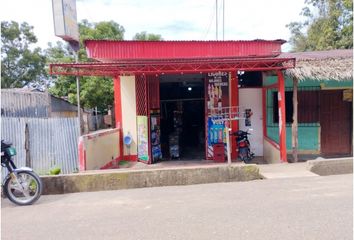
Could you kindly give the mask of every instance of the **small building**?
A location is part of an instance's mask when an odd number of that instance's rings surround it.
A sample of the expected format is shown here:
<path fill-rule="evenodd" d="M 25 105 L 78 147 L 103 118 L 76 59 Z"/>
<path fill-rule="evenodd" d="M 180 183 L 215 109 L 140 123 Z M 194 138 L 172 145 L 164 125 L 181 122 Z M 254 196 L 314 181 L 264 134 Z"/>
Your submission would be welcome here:
<path fill-rule="evenodd" d="M 283 40 L 225 41 L 129 41 L 85 40 L 88 56 L 97 62 L 65 64 L 51 64 L 50 69 L 52 75 L 83 75 L 111 76 L 114 82 L 115 112 L 116 126 L 120 131 L 120 158 L 148 163 L 153 163 L 162 157 L 166 160 L 175 158 L 194 159 L 214 159 L 214 144 L 225 145 L 226 135 L 223 129 L 227 126 L 233 130 L 253 128 L 252 139 L 252 150 L 260 157 L 272 157 L 267 152 L 264 130 L 263 106 L 265 97 L 263 82 L 267 74 L 276 73 L 280 118 L 285 123 L 285 89 L 283 71 L 295 67 L 295 59 L 280 57 Z M 280 142 L 276 144 L 280 161 L 286 162 L 286 131 L 285 124 L 279 124 L 278 130 Z M 231 137 L 231 158 L 237 161 L 237 150 L 235 137 Z M 130 135 L 133 140 L 129 148 L 123 145 L 123 138 Z M 246 111 L 251 114 L 244 116 Z M 216 119 L 223 120 L 215 123 Z"/>
<path fill-rule="evenodd" d="M 1 116 L 6 117 L 19 117 L 38 118 L 61 117 L 77 117 L 77 106 L 72 104 L 65 100 L 51 95 L 47 92 L 43 92 L 36 89 L 20 89 L 17 88 L 13 89 L 1 89 Z"/>
<path fill-rule="evenodd" d="M 292 152 L 293 133 L 292 129 L 294 108 L 293 105 L 294 81 L 298 82 L 296 89 L 298 106 L 297 117 L 297 123 L 298 154 L 312 154 L 324 156 L 350 156 L 353 152 L 352 144 L 353 128 L 353 105 L 352 101 L 353 85 L 353 52 L 351 48 L 347 50 L 335 50 L 308 52 L 282 53 L 279 57 L 291 57 L 296 58 L 296 67 L 291 69 L 287 69 L 285 73 L 285 101 L 286 109 L 287 147 L 288 153 Z M 275 86 L 276 80 L 276 76 L 266 76 L 264 83 L 264 88 L 266 88 L 266 129 L 265 136 L 273 141 L 278 142 L 278 130 L 277 91 Z"/>
<path fill-rule="evenodd" d="M 292 149 L 293 135 L 298 144 L 294 149 L 304 154 L 343 155 L 352 154 L 351 140 L 352 132 L 352 54 L 350 50 L 304 53 L 281 53 L 281 46 L 285 41 L 281 40 L 227 41 L 131 41 L 85 40 L 88 56 L 97 61 L 88 63 L 52 64 L 50 68 L 51 74 L 64 75 L 80 75 L 111 76 L 114 82 L 114 98 L 116 126 L 120 133 L 119 159 L 153 163 L 161 159 L 168 160 L 176 158 L 200 160 L 215 159 L 216 144 L 225 146 L 226 135 L 223 129 L 228 126 L 232 131 L 253 129 L 250 139 L 252 151 L 267 162 L 287 162 Z M 235 137 L 230 136 L 232 161 L 237 161 L 237 150 Z M 125 136 L 130 136 L 133 140 L 129 147 L 124 145 Z M 299 124 L 292 124 L 293 119 L 298 120 Z M 298 109 L 292 103 L 298 103 Z"/>

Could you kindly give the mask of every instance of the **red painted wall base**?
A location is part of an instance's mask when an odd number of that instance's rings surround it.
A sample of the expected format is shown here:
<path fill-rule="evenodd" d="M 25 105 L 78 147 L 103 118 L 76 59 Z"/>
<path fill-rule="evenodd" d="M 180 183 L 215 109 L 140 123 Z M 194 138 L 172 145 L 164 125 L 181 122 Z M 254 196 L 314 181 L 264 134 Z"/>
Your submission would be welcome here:
<path fill-rule="evenodd" d="M 109 169 L 115 169 L 119 168 L 119 162 L 122 161 L 127 161 L 136 162 L 138 160 L 138 156 L 136 155 L 125 155 L 121 161 L 119 158 L 117 158 L 109 162 L 99 169 L 102 169 L 100 170 Z"/>

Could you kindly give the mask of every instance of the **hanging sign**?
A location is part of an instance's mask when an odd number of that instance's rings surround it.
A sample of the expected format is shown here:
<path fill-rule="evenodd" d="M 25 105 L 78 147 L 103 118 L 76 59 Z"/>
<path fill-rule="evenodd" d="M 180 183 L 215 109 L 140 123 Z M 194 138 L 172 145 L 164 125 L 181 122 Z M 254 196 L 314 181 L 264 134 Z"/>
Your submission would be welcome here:
<path fill-rule="evenodd" d="M 250 109 L 245 109 L 245 126 L 248 127 L 252 126 L 251 121 L 251 117 L 253 114 L 252 110 Z"/>
<path fill-rule="evenodd" d="M 53 14 L 54 25 L 55 35 L 69 42 L 79 42 L 79 31 L 77 21 L 76 0 L 52 0 L 52 4 Z"/>

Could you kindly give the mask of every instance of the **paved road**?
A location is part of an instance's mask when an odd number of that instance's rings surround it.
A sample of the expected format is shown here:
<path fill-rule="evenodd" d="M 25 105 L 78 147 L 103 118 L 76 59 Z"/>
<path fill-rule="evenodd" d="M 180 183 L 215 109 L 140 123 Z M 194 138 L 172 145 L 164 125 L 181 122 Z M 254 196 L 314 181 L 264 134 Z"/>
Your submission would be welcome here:
<path fill-rule="evenodd" d="M 353 239 L 353 183 L 353 174 L 333 176 L 262 180 L 247 182 L 225 183 L 185 186 L 151 188 L 44 196 L 34 206 L 18 207 L 13 205 L 6 199 L 2 201 L 1 213 L 2 219 L 2 239 L 40 240 L 45 239 L 122 239 L 126 240 L 145 239 L 162 240 L 173 239 L 219 239 L 286 240 L 290 239 L 311 240 L 341 239 L 342 240 Z"/>

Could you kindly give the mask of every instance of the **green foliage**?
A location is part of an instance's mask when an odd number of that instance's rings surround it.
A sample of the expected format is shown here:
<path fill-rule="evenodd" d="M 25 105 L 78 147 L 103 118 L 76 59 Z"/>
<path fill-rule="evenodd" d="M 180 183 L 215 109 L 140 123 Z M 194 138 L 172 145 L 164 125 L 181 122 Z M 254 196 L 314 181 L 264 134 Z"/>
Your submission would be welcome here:
<path fill-rule="evenodd" d="M 353 0 L 305 0 L 306 5 L 300 14 L 307 20 L 300 22 L 292 22 L 287 25 L 291 32 L 290 44 L 291 42 L 294 51 L 310 51 L 319 50 L 342 49 L 351 49 L 353 46 L 353 41 L 352 37 L 353 33 Z"/>
<path fill-rule="evenodd" d="M 164 39 L 158 34 L 154 34 L 148 33 L 145 31 L 139 33 L 138 34 L 137 32 L 133 38 L 133 40 L 150 41 L 159 41 Z"/>
<path fill-rule="evenodd" d="M 96 23 L 91 23 L 87 21 L 89 20 L 82 20 L 79 24 L 80 41 L 79 60 L 82 61 L 88 61 L 85 48 L 83 47 L 84 45 L 84 40 L 88 39 L 103 40 L 109 39 L 110 40 L 123 40 L 124 38 L 124 34 L 125 30 L 124 27 L 113 21 L 104 21 Z"/>
<path fill-rule="evenodd" d="M 61 168 L 57 167 L 50 169 L 49 174 L 50 175 L 59 175 L 61 171 Z"/>
<path fill-rule="evenodd" d="M 108 105 L 113 105 L 113 82 L 111 78 L 97 77 L 80 77 L 80 102 L 83 107 L 89 108 L 98 107 L 98 110 L 102 111 L 107 108 Z M 80 63 L 81 62 L 86 62 L 91 61 L 87 57 L 83 41 L 86 39 L 95 39 L 100 40 L 104 39 L 119 40 L 123 40 L 124 34 L 124 28 L 114 21 L 94 23 L 90 23 L 86 20 L 79 23 L 80 43 L 80 49 L 78 53 Z M 50 89 L 50 93 L 59 97 L 67 97 L 69 102 L 75 104 L 77 103 L 76 90 L 77 89 L 75 77 L 69 76 L 57 76 L 53 85 Z M 46 52 L 49 62 L 74 62 L 74 54 L 68 45 L 66 44 L 57 43 L 56 47 L 50 45 Z"/>
<path fill-rule="evenodd" d="M 114 93 L 113 88 L 113 82 L 111 78 L 99 77 L 83 77 L 81 83 L 81 87 L 80 98 L 83 106 L 87 106 L 89 108 L 94 108 L 96 105 L 100 111 L 106 110 L 108 105 L 113 105 L 113 97 Z M 76 101 L 76 96 L 70 96 L 69 94 L 69 99 Z"/>
<path fill-rule="evenodd" d="M 1 25 L 1 88 L 21 88 L 25 86 L 42 87 L 47 84 L 46 80 L 45 61 L 45 57 L 41 52 L 41 48 L 36 48 L 32 49 L 31 46 L 37 42 L 37 39 L 33 32 L 33 27 L 29 25 L 25 22 L 20 24 L 14 21 L 8 22 L 2 20 Z"/>
<path fill-rule="evenodd" d="M 75 61 L 74 53 L 71 49 L 69 45 L 58 41 L 55 46 L 49 42 L 48 47 L 45 51 L 48 66 L 51 63 L 71 63 Z M 53 95 L 59 97 L 67 97 L 73 93 L 76 93 L 76 78 L 73 76 L 51 76 L 52 81 L 52 85 L 49 89 L 49 92 Z M 68 100 L 72 103 L 77 103 L 76 98 L 75 101 Z"/>

